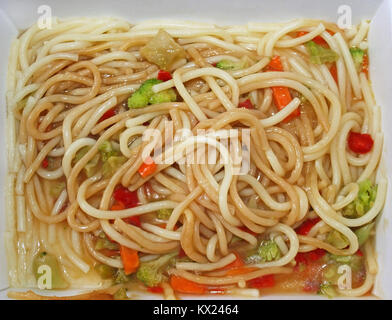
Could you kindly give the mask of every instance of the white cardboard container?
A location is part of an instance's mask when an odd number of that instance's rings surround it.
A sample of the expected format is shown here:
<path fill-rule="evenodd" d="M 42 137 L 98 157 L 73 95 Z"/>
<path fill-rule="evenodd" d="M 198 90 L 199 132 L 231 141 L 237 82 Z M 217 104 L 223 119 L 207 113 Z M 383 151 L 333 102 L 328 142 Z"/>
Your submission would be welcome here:
<path fill-rule="evenodd" d="M 376 247 L 379 269 L 373 292 L 373 296 L 384 299 L 392 299 L 392 279 L 390 270 L 392 270 L 392 161 L 392 109 L 389 105 L 392 101 L 392 0 L 328 0 L 298 0 L 294 1 L 280 0 L 243 0 L 239 1 L 227 0 L 199 0 L 195 1 L 177 0 L 118 0 L 114 1 L 98 0 L 46 0 L 44 4 L 50 7 L 52 15 L 60 18 L 90 16 L 90 17 L 109 16 L 121 17 L 133 23 L 154 19 L 174 19 L 207 22 L 222 25 L 245 24 L 249 22 L 283 22 L 298 18 L 322 19 L 336 23 L 341 13 L 342 5 L 349 6 L 352 13 L 352 24 L 358 24 L 363 18 L 372 20 L 369 35 L 370 77 L 377 104 L 382 107 L 382 120 L 385 137 L 383 163 L 389 182 L 386 204 L 382 214 L 378 217 Z M 6 103 L 5 99 L 7 67 L 11 42 L 22 31 L 35 23 L 42 13 L 38 8 L 43 4 L 42 0 L 0 0 L 0 129 L 0 146 L 6 146 L 5 124 L 6 120 Z M 5 183 L 7 171 L 7 158 L 3 148 L 0 157 L 0 231 L 0 299 L 7 299 L 6 293 L 8 288 L 8 274 L 3 235 L 5 227 Z M 317 297 L 298 295 L 294 296 L 277 295 L 264 297 L 261 299 L 288 299 L 292 298 L 317 299 Z M 157 298 L 150 295 L 142 295 L 138 298 Z"/>

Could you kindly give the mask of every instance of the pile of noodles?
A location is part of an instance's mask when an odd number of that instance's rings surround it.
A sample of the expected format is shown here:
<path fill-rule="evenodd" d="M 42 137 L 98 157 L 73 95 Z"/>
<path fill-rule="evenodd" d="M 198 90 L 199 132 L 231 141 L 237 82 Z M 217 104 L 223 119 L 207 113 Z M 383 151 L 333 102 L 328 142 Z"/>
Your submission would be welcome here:
<path fill-rule="evenodd" d="M 221 27 L 211 24 L 170 21 L 156 21 L 132 25 L 125 21 L 111 18 L 55 20 L 51 29 L 40 29 L 36 24 L 23 33 L 12 45 L 8 74 L 7 109 L 8 137 L 7 224 L 6 241 L 11 285 L 15 287 L 36 287 L 31 267 L 33 258 L 42 249 L 56 256 L 66 279 L 74 287 L 90 286 L 98 281 L 93 266 L 98 262 L 117 268 L 123 267 L 120 259 L 106 256 L 94 249 L 94 238 L 102 231 L 113 241 L 138 251 L 142 261 L 182 248 L 191 262 L 178 262 L 170 272 L 201 284 L 243 286 L 247 280 L 265 275 L 291 272 L 296 254 L 320 248 L 337 255 L 352 255 L 358 250 L 358 239 L 350 228 L 362 226 L 375 218 L 382 208 L 386 193 L 386 179 L 377 173 L 383 142 L 380 124 L 380 108 L 376 105 L 366 74 L 356 72 L 349 50 L 351 46 L 367 47 L 366 39 L 369 23 L 365 21 L 347 32 L 342 32 L 336 25 L 320 21 L 302 19 L 280 24 L 251 23 L 247 25 Z M 173 79 L 154 86 L 155 92 L 175 87 L 181 102 L 157 104 L 138 109 L 127 109 L 127 99 L 146 79 L 157 78 L 158 67 L 143 59 L 139 49 L 153 38 L 159 29 L 167 31 L 186 52 L 186 58 L 178 60 L 170 70 Z M 218 270 L 236 260 L 230 243 L 234 236 L 250 247 L 257 245 L 257 234 L 275 240 L 283 254 L 279 260 L 252 265 L 258 270 L 245 274 L 225 276 Z M 250 171 L 243 175 L 233 174 L 230 151 L 218 138 L 196 135 L 198 129 L 227 132 L 231 129 L 250 129 Z M 127 160 L 110 179 L 99 174 L 87 179 L 82 169 L 98 152 L 98 148 L 103 141 L 114 141 Z M 172 155 L 162 153 L 166 164 L 159 164 L 153 175 L 143 178 L 137 172 L 143 162 L 142 151 L 147 144 L 141 137 L 147 129 L 157 129 L 162 133 L 164 145 L 171 143 Z M 341 214 L 341 209 L 357 197 L 359 182 L 369 178 L 378 184 L 377 198 L 371 210 L 360 218 L 348 219 Z M 341 58 L 336 62 L 338 80 L 336 84 L 326 65 L 311 64 L 304 43 L 320 35 Z M 366 279 L 360 287 L 341 292 L 351 296 L 363 295 L 372 287 L 377 268 L 373 246 L 369 240 L 365 247 Z M 113 192 L 118 185 L 137 191 L 140 206 L 118 211 L 110 211 Z M 350 130 L 370 133 L 375 141 L 371 153 L 358 156 L 345 147 Z M 189 150 L 199 145 L 207 145 L 217 150 L 215 164 L 189 164 L 178 161 Z M 299 94 L 287 107 L 277 112 L 272 99 L 272 86 L 285 86 Z M 324 241 L 326 234 L 335 228 L 349 240 L 348 248 L 338 249 Z M 212 66 L 223 59 L 238 60 L 245 58 L 249 67 L 234 71 L 226 71 Z M 167 121 L 172 122 L 175 133 L 188 128 L 194 135 L 183 141 L 170 141 L 164 130 Z M 299 235 L 293 230 L 304 221 L 317 216 L 321 219 L 306 236 Z M 164 229 L 150 214 L 165 208 L 174 209 Z M 281 56 L 284 72 L 267 71 L 266 66 L 274 55 Z M 53 181 L 66 181 L 66 187 L 56 199 L 50 192 Z M 252 110 L 238 108 L 238 102 L 249 96 L 256 107 Z M 141 216 L 141 227 L 125 223 L 122 217 Z M 56 160 L 52 170 L 44 169 L 40 164 L 48 156 Z M 85 146 L 91 147 L 79 162 L 73 163 L 74 155 Z M 299 106 L 302 114 L 288 123 L 282 121 Z M 116 106 L 118 113 L 102 122 L 100 117 Z M 309 32 L 297 38 L 289 35 L 298 31 Z M 171 287 L 164 283 L 166 295 L 172 295 Z"/>

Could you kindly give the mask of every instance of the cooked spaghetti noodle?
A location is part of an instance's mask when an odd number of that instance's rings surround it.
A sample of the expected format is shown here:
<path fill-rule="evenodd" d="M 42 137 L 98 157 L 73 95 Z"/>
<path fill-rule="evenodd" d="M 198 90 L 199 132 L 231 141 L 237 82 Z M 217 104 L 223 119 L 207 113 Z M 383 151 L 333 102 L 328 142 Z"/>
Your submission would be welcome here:
<path fill-rule="evenodd" d="M 126 291 L 148 289 L 174 299 L 178 293 L 208 294 L 213 292 L 257 296 L 259 292 L 302 291 L 359 296 L 371 291 L 377 267 L 373 245 L 373 222 L 382 209 L 386 197 L 387 181 L 378 171 L 383 145 L 379 109 L 374 99 L 367 75 L 367 32 L 370 25 L 366 20 L 349 32 L 342 31 L 334 24 L 321 21 L 300 19 L 287 23 L 272 24 L 252 23 L 242 26 L 221 27 L 210 24 L 173 21 L 154 21 L 132 25 L 122 19 L 83 19 L 55 20 L 51 29 L 41 30 L 36 24 L 24 32 L 13 43 L 9 61 L 7 103 L 8 143 L 7 224 L 6 241 L 11 287 L 39 287 L 42 264 L 51 266 L 53 288 L 96 288 L 105 296 L 117 297 Z M 353 268 L 352 288 L 339 288 L 337 267 L 343 265 Z M 248 171 L 237 173 L 235 159 L 244 159 L 248 151 Z M 147 268 L 166 257 L 166 264 L 153 272 Z M 17 298 L 38 298 L 33 294 L 12 294 Z M 192 161 L 187 161 L 191 152 L 196 153 Z M 151 84 L 145 97 L 146 82 Z"/>

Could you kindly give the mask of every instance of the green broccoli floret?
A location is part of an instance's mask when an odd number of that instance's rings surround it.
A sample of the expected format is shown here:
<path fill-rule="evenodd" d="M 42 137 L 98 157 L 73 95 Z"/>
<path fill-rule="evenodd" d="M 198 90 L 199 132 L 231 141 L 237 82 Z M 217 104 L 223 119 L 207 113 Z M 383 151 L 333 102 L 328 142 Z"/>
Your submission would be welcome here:
<path fill-rule="evenodd" d="M 117 170 L 117 169 L 127 161 L 127 158 L 123 156 L 111 156 L 105 161 L 102 167 L 102 173 L 104 178 L 108 178 L 112 176 Z"/>
<path fill-rule="evenodd" d="M 163 256 L 155 260 L 150 261 L 146 262 L 142 262 L 139 267 L 136 274 L 137 279 L 143 282 L 146 286 L 150 287 L 154 287 L 160 284 L 166 278 L 163 274 L 164 269 L 169 265 L 172 260 L 178 253 L 174 252 L 175 253 L 170 253 Z"/>
<path fill-rule="evenodd" d="M 166 90 L 161 91 L 157 93 L 153 93 L 152 87 L 157 84 L 162 82 L 162 81 L 154 78 L 145 81 L 136 92 L 135 91 L 128 100 L 128 108 L 141 108 L 146 106 L 150 104 L 155 104 L 159 103 L 172 102 L 176 101 L 177 97 L 175 90 L 171 88 Z"/>
<path fill-rule="evenodd" d="M 83 147 L 77 151 L 73 160 L 72 159 L 72 163 L 73 165 L 85 156 L 91 148 L 90 146 L 87 146 Z"/>
<path fill-rule="evenodd" d="M 330 283 L 326 282 L 327 283 L 322 283 L 319 288 L 318 294 L 321 295 L 327 296 L 328 298 L 332 298 L 337 296 L 337 294 L 334 288 Z"/>
<path fill-rule="evenodd" d="M 216 67 L 225 70 L 233 70 L 233 71 L 242 69 L 246 66 L 245 65 L 244 61 L 235 61 L 227 59 L 222 59 L 224 60 L 220 60 L 216 65 Z"/>
<path fill-rule="evenodd" d="M 168 220 L 170 217 L 173 211 L 173 209 L 159 209 L 157 212 L 157 217 L 160 219 L 164 220 Z"/>
<path fill-rule="evenodd" d="M 377 191 L 377 186 L 373 186 L 373 185 L 369 179 L 366 179 L 359 184 L 359 188 L 358 197 L 364 203 L 367 210 L 371 208 L 371 207 L 374 203 L 376 197 Z"/>
<path fill-rule="evenodd" d="M 110 266 L 103 264 L 96 264 L 94 268 L 97 273 L 99 274 L 102 279 L 111 279 L 115 276 L 116 272 L 116 269 Z"/>
<path fill-rule="evenodd" d="M 111 143 L 109 141 L 106 141 L 102 142 L 100 146 L 99 145 L 98 149 L 100 152 L 105 154 L 108 153 L 112 152 L 113 149 Z"/>
<path fill-rule="evenodd" d="M 106 235 L 102 230 L 98 235 L 98 238 L 95 244 L 95 249 L 98 250 L 106 249 L 113 250 L 119 250 L 119 245 L 115 242 L 109 240 Z"/>
<path fill-rule="evenodd" d="M 153 86 L 162 82 L 162 80 L 159 80 L 155 78 L 153 78 L 145 81 L 144 81 L 137 91 L 144 95 L 148 97 L 151 97 L 154 93 L 152 89 Z"/>
<path fill-rule="evenodd" d="M 173 90 L 175 89 L 169 88 L 171 89 L 164 90 L 159 92 L 152 95 L 149 100 L 149 104 L 156 104 L 160 103 L 173 102 L 177 100 L 177 96 L 175 91 Z"/>
<path fill-rule="evenodd" d="M 373 222 L 371 223 L 369 223 L 355 230 L 354 232 L 356 235 L 358 239 L 359 246 L 361 246 L 366 242 L 369 237 L 373 227 L 375 223 Z"/>
<path fill-rule="evenodd" d="M 144 107 L 148 105 L 150 99 L 154 94 L 152 87 L 157 84 L 162 82 L 162 81 L 154 78 L 153 79 L 149 79 L 143 82 L 139 89 L 134 92 L 128 100 L 128 107 L 133 109 L 136 108 L 140 108 Z"/>
<path fill-rule="evenodd" d="M 131 276 L 127 276 L 124 271 L 124 269 L 118 269 L 114 277 L 114 284 L 119 284 L 126 283 L 130 281 L 131 281 Z"/>
<path fill-rule="evenodd" d="M 353 218 L 357 215 L 355 202 L 356 202 L 355 200 L 349 204 L 345 207 L 344 208 L 342 214 L 346 217 Z"/>
<path fill-rule="evenodd" d="M 126 288 L 121 288 L 119 289 L 115 292 L 113 296 L 114 300 L 127 300 L 129 299 L 127 295 L 127 291 Z"/>
<path fill-rule="evenodd" d="M 85 165 L 84 169 L 85 173 L 88 178 L 92 177 L 97 171 L 98 167 L 97 166 L 99 162 L 99 155 L 97 154 Z"/>
<path fill-rule="evenodd" d="M 132 94 L 132 95 L 128 100 L 128 107 L 132 109 L 140 108 L 144 107 L 148 105 L 149 98 L 141 93 L 137 91 L 136 92 Z"/>
<path fill-rule="evenodd" d="M 281 257 L 281 253 L 279 248 L 275 241 L 271 240 L 266 240 L 261 242 L 259 247 L 258 250 L 258 254 L 260 257 L 262 262 L 266 262 L 276 260 L 280 258 Z"/>
<path fill-rule="evenodd" d="M 105 239 L 98 239 L 96 243 L 95 248 L 97 250 L 107 249 L 112 250 L 117 250 L 119 249 L 118 244 L 110 241 L 111 240 Z"/>
<path fill-rule="evenodd" d="M 362 49 L 355 47 L 350 48 L 350 50 L 352 57 L 357 71 L 359 71 L 360 70 L 363 63 L 363 61 L 365 53 Z"/>
<path fill-rule="evenodd" d="M 99 155 L 97 154 L 84 166 L 84 171 L 87 177 L 91 177 L 92 176 L 97 172 L 99 160 Z M 90 146 L 86 146 L 77 151 L 73 160 L 72 161 L 73 165 L 85 156 L 91 148 Z"/>
<path fill-rule="evenodd" d="M 339 55 L 334 51 L 317 44 L 313 41 L 310 41 L 305 44 L 305 46 L 307 49 L 310 56 L 310 61 L 315 64 L 323 64 L 329 62 L 334 62 L 338 60 L 339 59 Z"/>
<path fill-rule="evenodd" d="M 345 236 L 338 231 L 337 230 L 333 230 L 328 233 L 326 240 L 328 243 L 339 249 L 343 249 L 346 248 L 349 243 L 349 242 Z"/>
<path fill-rule="evenodd" d="M 356 199 L 344 208 L 342 214 L 346 217 L 353 218 L 357 218 L 363 216 L 373 205 L 375 201 L 377 193 L 377 186 L 372 184 L 370 180 L 367 179 L 359 183 L 359 191 Z"/>
<path fill-rule="evenodd" d="M 354 208 L 354 209 L 357 214 L 357 216 L 361 216 L 365 214 L 365 211 L 367 211 L 365 208 L 365 203 L 362 201 L 356 201 Z M 360 200 L 359 198 L 358 200 Z"/>
<path fill-rule="evenodd" d="M 115 151 L 113 147 L 112 143 L 108 141 L 104 141 L 98 148 L 101 154 L 101 158 L 103 162 L 102 171 L 104 178 L 108 178 L 112 176 L 121 165 L 126 162 L 127 159 L 123 156 L 119 156 L 119 152 Z"/>
<path fill-rule="evenodd" d="M 258 247 L 254 248 L 247 252 L 247 255 L 245 259 L 246 264 L 253 264 L 270 261 L 278 259 L 281 257 L 281 252 L 278 246 L 275 241 L 271 240 L 262 240 L 259 245 Z"/>
<path fill-rule="evenodd" d="M 103 162 L 107 161 L 110 157 L 119 155 L 118 154 L 118 152 L 114 150 L 112 145 L 110 141 L 104 141 L 98 148 L 101 154 L 101 158 Z"/>

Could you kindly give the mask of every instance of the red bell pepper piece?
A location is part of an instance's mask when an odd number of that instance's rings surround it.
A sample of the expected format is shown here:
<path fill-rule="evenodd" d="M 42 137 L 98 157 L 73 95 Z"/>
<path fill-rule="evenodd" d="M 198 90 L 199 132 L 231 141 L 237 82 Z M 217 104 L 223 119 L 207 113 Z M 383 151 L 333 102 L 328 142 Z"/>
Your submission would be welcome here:
<path fill-rule="evenodd" d="M 114 108 L 110 108 L 112 109 L 107 110 L 102 116 L 99 120 L 98 122 L 101 122 L 115 115 L 116 115 L 116 109 Z"/>
<path fill-rule="evenodd" d="M 47 168 L 49 166 L 49 162 L 47 158 L 44 158 L 44 159 L 41 164 L 41 165 L 43 168 Z"/>
<path fill-rule="evenodd" d="M 136 225 L 134 226 L 141 227 L 141 223 L 140 218 L 139 216 L 131 216 L 133 217 L 129 217 L 123 218 L 123 221 L 129 224 Z M 111 210 L 123 210 L 127 208 L 123 202 L 121 201 L 116 201 L 116 203 L 112 205 Z M 133 207 L 135 206 L 130 206 Z M 128 208 L 130 208 L 129 206 Z"/>
<path fill-rule="evenodd" d="M 114 191 L 113 196 L 116 201 L 124 204 L 125 208 L 132 208 L 137 206 L 139 202 L 138 198 L 137 193 L 136 191 L 131 191 L 127 188 L 121 186 Z"/>
<path fill-rule="evenodd" d="M 182 247 L 179 249 L 179 252 L 178 257 L 181 258 L 186 257 L 186 254 Z"/>
<path fill-rule="evenodd" d="M 239 103 L 238 107 L 240 108 L 253 109 L 254 109 L 254 107 L 250 100 L 251 99 L 247 99 L 244 101 Z"/>
<path fill-rule="evenodd" d="M 157 287 L 148 287 L 147 290 L 152 293 L 159 293 L 157 294 L 163 293 L 163 288 L 159 286 L 155 286 Z"/>
<path fill-rule="evenodd" d="M 323 46 L 328 46 L 327 42 L 320 36 L 317 36 L 312 39 L 316 44 Z M 309 32 L 304 31 L 300 31 L 298 32 L 297 33 L 297 37 L 299 37 L 309 33 Z M 327 30 L 328 33 L 332 35 L 334 35 L 334 32 Z"/>
<path fill-rule="evenodd" d="M 298 266 L 300 264 L 304 264 L 306 265 L 308 261 L 307 260 L 306 254 L 301 252 L 299 254 L 298 252 L 295 258 L 295 260 Z"/>
<path fill-rule="evenodd" d="M 310 260 L 315 261 L 316 261 L 323 257 L 326 253 L 326 251 L 322 249 L 318 248 L 318 249 L 308 252 L 308 256 Z"/>
<path fill-rule="evenodd" d="M 275 285 L 275 278 L 273 274 L 269 274 L 271 275 L 267 275 L 256 278 L 248 281 L 248 285 L 251 287 L 256 288 L 263 288 L 274 287 Z"/>
<path fill-rule="evenodd" d="M 129 224 L 131 224 L 138 227 L 141 227 L 141 223 L 140 218 L 139 216 L 133 216 L 131 217 L 123 218 L 123 221 Z"/>
<path fill-rule="evenodd" d="M 338 83 L 338 79 L 337 70 L 336 63 L 333 63 L 329 70 L 336 83 Z"/>
<path fill-rule="evenodd" d="M 222 270 L 230 270 L 228 269 L 238 268 L 244 266 L 245 264 L 244 262 L 237 252 L 234 252 L 236 259 L 231 263 L 222 268 Z"/>
<path fill-rule="evenodd" d="M 351 131 L 350 132 L 348 136 L 348 145 L 351 151 L 356 152 L 354 153 L 364 154 L 368 153 L 372 149 L 374 142 L 372 138 L 369 134 L 364 134 Z"/>
<path fill-rule="evenodd" d="M 323 257 L 326 253 L 327 252 L 323 249 L 318 249 L 320 248 L 307 252 L 304 253 L 300 252 L 296 254 L 295 260 L 297 264 L 297 266 L 296 267 L 300 265 L 301 264 L 307 265 L 312 261 L 317 261 Z"/>
<path fill-rule="evenodd" d="M 307 235 L 311 229 L 312 229 L 314 225 L 318 223 L 321 219 L 317 217 L 318 218 L 313 219 L 309 219 L 304 222 L 296 229 L 296 233 L 300 235 Z"/>
<path fill-rule="evenodd" d="M 164 82 L 172 79 L 172 74 L 171 76 L 170 72 L 163 70 L 159 70 L 157 78 L 159 80 L 164 81 Z"/>

